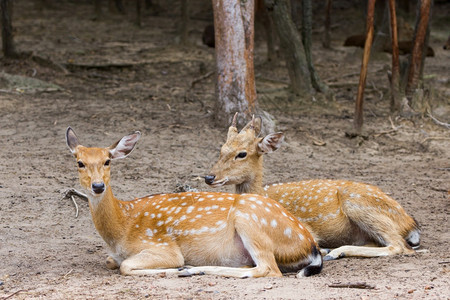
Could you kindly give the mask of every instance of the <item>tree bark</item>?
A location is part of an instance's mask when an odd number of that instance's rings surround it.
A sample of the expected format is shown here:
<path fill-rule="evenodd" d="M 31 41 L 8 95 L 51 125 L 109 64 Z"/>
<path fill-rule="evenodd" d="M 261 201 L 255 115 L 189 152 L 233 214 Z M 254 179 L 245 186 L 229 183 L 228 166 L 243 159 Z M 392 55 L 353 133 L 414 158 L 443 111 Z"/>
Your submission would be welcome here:
<path fill-rule="evenodd" d="M 414 92 L 417 88 L 421 79 L 421 75 L 423 71 L 424 60 L 425 58 L 424 51 L 427 47 L 426 38 L 428 29 L 429 19 L 431 7 L 431 0 L 420 0 L 418 3 L 418 10 L 416 20 L 416 24 L 413 44 L 413 48 L 410 56 L 409 63 L 408 76 L 406 86 L 406 96 L 411 97 Z"/>
<path fill-rule="evenodd" d="M 354 127 L 355 132 L 357 135 L 361 135 L 363 123 L 363 108 L 364 92 L 367 74 L 367 70 L 370 54 L 371 47 L 373 42 L 374 28 L 373 24 L 374 22 L 374 18 L 375 4 L 376 0 L 368 0 L 367 16 L 366 27 L 366 38 L 361 69 L 356 102 L 355 108 Z"/>
<path fill-rule="evenodd" d="M 323 43 L 323 47 L 326 49 L 330 49 L 331 47 L 331 14 L 332 0 L 328 0 L 326 1 L 325 12 L 324 31 Z"/>
<path fill-rule="evenodd" d="M 2 21 L 2 48 L 4 56 L 10 58 L 17 57 L 18 53 L 16 51 L 13 36 L 12 18 L 13 12 L 13 0 L 0 0 L 0 6 Z"/>
<path fill-rule="evenodd" d="M 217 98 L 216 113 L 216 120 L 219 126 L 227 126 L 231 123 L 234 113 L 238 112 L 243 125 L 256 110 L 256 90 L 254 74 L 253 56 L 254 46 L 254 0 L 245 1 L 235 0 L 213 0 L 217 74 L 217 79 L 216 94 Z"/>
<path fill-rule="evenodd" d="M 181 20 L 179 32 L 180 32 L 180 41 L 181 45 L 187 45 L 188 43 L 188 36 L 189 30 L 188 32 L 189 18 L 189 10 L 188 1 L 186 0 L 181 0 Z"/>
<path fill-rule="evenodd" d="M 322 82 L 314 67 L 312 59 L 312 50 L 311 52 L 312 44 L 312 7 L 311 0 L 302 0 L 302 41 L 304 49 L 309 72 L 311 77 L 311 81 L 312 85 L 317 92 L 327 93 L 329 90 L 328 86 Z"/>
<path fill-rule="evenodd" d="M 138 27 L 142 27 L 142 18 L 144 7 L 144 0 L 135 0 L 136 2 L 136 24 Z"/>
<path fill-rule="evenodd" d="M 388 0 L 378 0 L 376 3 L 374 17 L 374 37 L 373 44 L 372 48 L 374 52 L 382 52 L 384 48 L 389 42 L 389 15 Z"/>
<path fill-rule="evenodd" d="M 305 54 L 300 36 L 291 18 L 288 0 L 264 0 L 267 9 L 274 22 L 275 28 L 280 40 L 280 45 L 286 61 L 291 84 L 291 88 L 293 92 L 299 95 L 306 94 L 304 93 L 310 94 L 312 91 L 311 77 L 306 60 Z"/>
<path fill-rule="evenodd" d="M 389 0 L 389 8 L 391 31 L 392 53 L 392 71 L 390 83 L 391 85 L 391 99 L 390 106 L 392 112 L 400 110 L 401 99 L 400 92 L 400 81 L 399 54 L 397 28 L 396 10 L 395 5 L 395 0 Z"/>

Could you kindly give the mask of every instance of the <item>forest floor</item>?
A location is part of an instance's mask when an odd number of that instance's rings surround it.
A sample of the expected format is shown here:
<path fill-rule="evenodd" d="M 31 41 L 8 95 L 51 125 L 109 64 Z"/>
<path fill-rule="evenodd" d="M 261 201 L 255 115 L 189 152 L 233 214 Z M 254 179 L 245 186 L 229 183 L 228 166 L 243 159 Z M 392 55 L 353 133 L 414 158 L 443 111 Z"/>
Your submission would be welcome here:
<path fill-rule="evenodd" d="M 367 139 L 348 139 L 344 133 L 351 127 L 362 53 L 361 49 L 341 47 L 346 35 L 354 34 L 353 28 L 364 28 L 362 16 L 351 6 L 336 8 L 333 18 L 332 50 L 323 49 L 318 37 L 313 46 L 313 56 L 319 73 L 334 93 L 334 100 L 327 100 L 319 94 L 312 98 L 294 96 L 288 92 L 288 75 L 283 62 L 267 63 L 264 40 L 257 33 L 256 80 L 259 105 L 277 119 L 277 130 L 285 132 L 286 142 L 281 149 L 265 157 L 265 182 L 283 182 L 314 178 L 350 179 L 377 185 L 399 202 L 422 226 L 421 252 L 411 256 L 397 256 L 366 259 L 349 258 L 325 262 L 322 274 L 301 280 L 289 274 L 282 278 L 236 279 L 211 276 L 178 277 L 126 277 L 105 268 L 106 245 L 94 228 L 87 203 L 78 198 L 79 216 L 75 218 L 75 208 L 71 200 L 62 198 L 65 190 L 79 187 L 76 164 L 65 143 L 65 130 L 70 124 L 86 146 L 107 146 L 133 130 L 140 130 L 143 134 L 136 150 L 125 160 L 115 163 L 112 172 L 113 191 L 122 200 L 154 193 L 174 191 L 177 184 L 186 184 L 201 190 L 212 191 L 200 177 L 206 174 L 217 159 L 219 150 L 226 137 L 226 128 L 217 128 L 212 117 L 215 90 L 214 75 L 195 81 L 214 69 L 214 50 L 201 44 L 201 32 L 212 16 L 207 7 L 195 6 L 190 25 L 190 47 L 177 46 L 178 10 L 165 10 L 158 16 L 146 16 L 142 29 L 133 26 L 133 15 L 123 16 L 108 13 L 99 21 L 92 21 L 93 8 L 88 1 L 59 1 L 43 11 L 34 10 L 31 1 L 16 1 L 14 20 L 15 40 L 19 51 L 30 51 L 46 60 L 26 58 L 20 60 L 0 59 L 0 106 L 0 299 L 131 299 L 154 298 L 205 299 L 450 299 L 449 211 L 450 171 L 450 134 L 448 129 L 435 123 L 427 114 L 410 118 L 390 118 L 388 81 L 386 74 L 390 64 L 390 54 L 375 54 L 370 62 L 364 109 Z M 430 42 L 436 56 L 426 60 L 425 75 L 426 94 L 434 116 L 444 122 L 450 122 L 450 52 L 441 48 L 449 33 L 448 4 L 436 5 Z M 373 289 L 335 288 L 332 284 L 361 283 Z M 321 26 L 317 25 L 313 35 L 321 37 Z M 223 187 L 215 191 L 233 191 L 232 187 Z M 168 7 L 176 1 L 167 1 Z"/>

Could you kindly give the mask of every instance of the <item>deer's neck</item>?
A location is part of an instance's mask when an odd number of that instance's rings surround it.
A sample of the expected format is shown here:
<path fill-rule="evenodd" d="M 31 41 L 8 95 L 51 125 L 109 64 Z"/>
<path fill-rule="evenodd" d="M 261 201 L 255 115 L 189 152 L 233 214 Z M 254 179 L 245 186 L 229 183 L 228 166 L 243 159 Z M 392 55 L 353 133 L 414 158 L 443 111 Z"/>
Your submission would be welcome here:
<path fill-rule="evenodd" d="M 89 200 L 89 204 L 94 224 L 97 230 L 107 244 L 113 247 L 123 236 L 123 231 L 126 227 L 126 219 L 122 211 L 119 207 L 119 201 L 114 196 L 110 187 L 108 186 L 101 199 L 94 198 Z"/>
<path fill-rule="evenodd" d="M 263 159 L 262 155 L 259 159 L 257 167 L 251 178 L 243 182 L 240 184 L 235 185 L 235 192 L 238 194 L 249 193 L 263 195 L 263 188 L 262 184 L 263 180 Z"/>

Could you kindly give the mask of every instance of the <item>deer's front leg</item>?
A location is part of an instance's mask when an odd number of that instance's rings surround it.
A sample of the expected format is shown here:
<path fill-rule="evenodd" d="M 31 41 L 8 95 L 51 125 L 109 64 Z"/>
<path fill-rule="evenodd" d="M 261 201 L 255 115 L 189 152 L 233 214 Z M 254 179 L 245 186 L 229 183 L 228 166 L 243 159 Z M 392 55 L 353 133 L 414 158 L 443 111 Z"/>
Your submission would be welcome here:
<path fill-rule="evenodd" d="M 184 259 L 179 247 L 175 244 L 169 244 L 169 246 L 146 249 L 135 255 L 129 257 L 122 262 L 120 266 L 120 272 L 124 275 L 151 275 L 163 273 L 168 274 L 180 274 L 179 268 L 184 265 Z"/>
<path fill-rule="evenodd" d="M 106 260 L 106 267 L 111 270 L 114 270 L 119 268 L 120 267 L 120 263 L 116 261 L 113 257 L 109 256 L 108 256 Z"/>

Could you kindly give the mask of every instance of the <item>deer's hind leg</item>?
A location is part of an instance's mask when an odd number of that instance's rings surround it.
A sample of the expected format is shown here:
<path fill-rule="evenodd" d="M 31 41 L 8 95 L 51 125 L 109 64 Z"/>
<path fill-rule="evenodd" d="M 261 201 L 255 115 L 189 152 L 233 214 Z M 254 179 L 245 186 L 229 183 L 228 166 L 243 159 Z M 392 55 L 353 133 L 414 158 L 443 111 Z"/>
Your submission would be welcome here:
<path fill-rule="evenodd" d="M 240 257 L 250 256 L 255 266 L 253 267 L 235 267 L 213 266 L 204 266 L 194 267 L 183 270 L 184 274 L 182 275 L 203 275 L 201 274 L 241 278 L 272 277 L 281 277 L 282 275 L 277 265 L 273 251 L 273 245 L 270 244 L 270 238 L 259 232 L 255 232 L 254 228 L 251 228 L 251 224 L 244 224 L 249 221 L 240 222 L 237 220 L 234 234 L 238 236 L 233 239 L 236 243 L 236 249 L 235 256 Z"/>
<path fill-rule="evenodd" d="M 332 260 L 344 257 L 374 257 L 401 254 L 411 254 L 415 253 L 406 243 L 402 236 L 400 234 L 397 224 L 390 218 L 384 214 L 366 209 L 361 209 L 357 205 L 357 208 L 350 206 L 345 207 L 345 212 L 351 221 L 353 225 L 358 227 L 370 240 L 353 241 L 354 244 L 362 244 L 366 246 L 347 245 L 331 250 L 328 254 L 324 256 L 324 260 Z M 371 243 L 371 246 L 366 245 Z"/>

